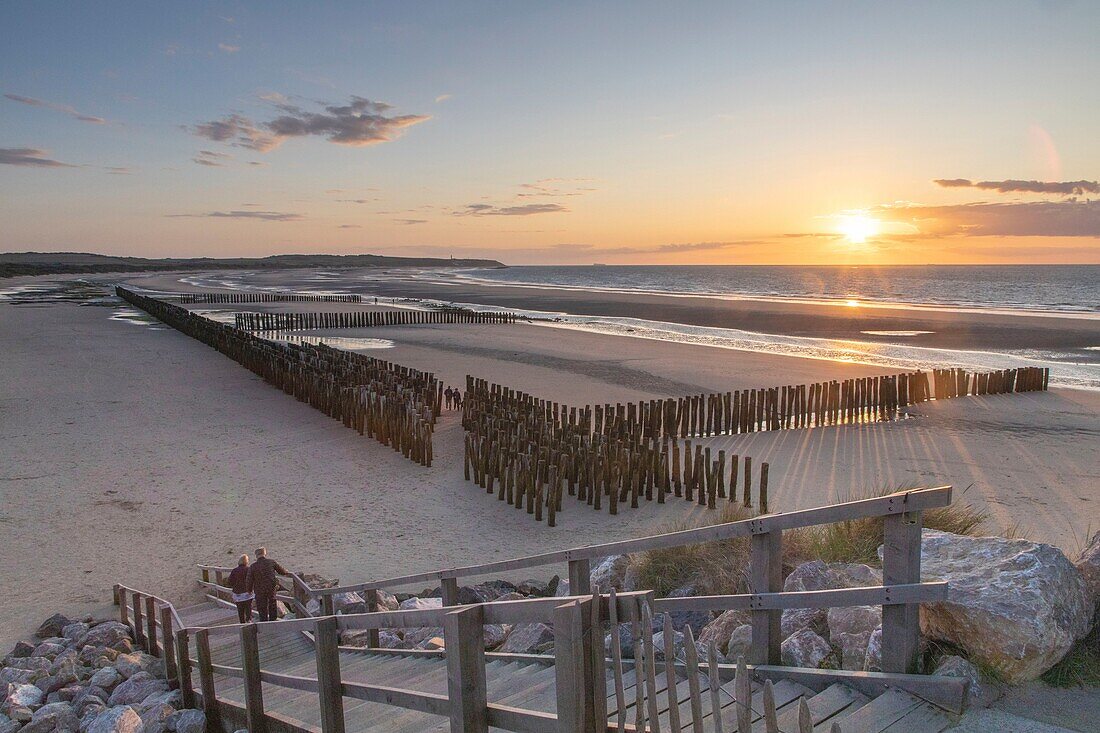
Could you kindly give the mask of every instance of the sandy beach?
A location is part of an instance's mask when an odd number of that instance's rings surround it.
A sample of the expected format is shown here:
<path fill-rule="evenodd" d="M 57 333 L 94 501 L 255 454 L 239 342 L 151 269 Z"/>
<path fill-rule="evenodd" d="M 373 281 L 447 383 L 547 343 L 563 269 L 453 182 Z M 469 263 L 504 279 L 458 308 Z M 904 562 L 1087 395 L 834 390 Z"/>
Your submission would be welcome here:
<path fill-rule="evenodd" d="M 174 600 L 196 599 L 194 563 L 226 561 L 263 543 L 287 566 L 349 582 L 643 535 L 671 521 L 706 512 L 685 503 L 653 504 L 612 517 L 567 504 L 559 528 L 546 528 L 461 479 L 462 430 L 455 413 L 444 415 L 436 434 L 434 467 L 421 468 L 265 384 L 244 368 L 179 332 L 138 319 L 112 320 L 118 304 L 45 303 L 34 305 L 0 304 L 0 455 L 0 566 L 9 585 L 32 591 L 0 598 L 0 643 L 26 633 L 47 608 L 73 614 L 109 612 L 109 588 L 117 582 L 154 589 Z M 890 423 L 712 438 L 708 444 L 770 462 L 773 508 L 783 510 L 821 505 L 860 491 L 952 483 L 962 499 L 990 511 L 990 531 L 1014 530 L 1073 552 L 1100 523 L 1094 450 L 1100 431 L 1100 392 L 1061 389 L 1043 393 L 968 398 L 919 406 L 912 419 Z M 462 384 L 467 373 L 574 405 L 882 374 L 891 369 L 603 335 L 543 325 L 515 324 L 361 329 L 339 331 L 339 336 L 389 340 L 393 347 L 364 352 L 440 375 L 448 384 Z M 180 289 L 177 275 L 119 277 L 148 288 Z M 34 281 L 16 278 L 4 287 Z"/>

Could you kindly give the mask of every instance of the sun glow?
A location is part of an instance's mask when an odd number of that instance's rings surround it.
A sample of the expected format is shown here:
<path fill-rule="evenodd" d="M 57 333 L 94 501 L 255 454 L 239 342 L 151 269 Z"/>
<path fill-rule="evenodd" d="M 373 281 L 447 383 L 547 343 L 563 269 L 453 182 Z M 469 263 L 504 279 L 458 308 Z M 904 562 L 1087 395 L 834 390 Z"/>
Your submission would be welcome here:
<path fill-rule="evenodd" d="M 837 227 L 839 232 L 852 244 L 862 244 L 879 233 L 880 229 L 880 221 L 863 215 L 842 215 Z"/>

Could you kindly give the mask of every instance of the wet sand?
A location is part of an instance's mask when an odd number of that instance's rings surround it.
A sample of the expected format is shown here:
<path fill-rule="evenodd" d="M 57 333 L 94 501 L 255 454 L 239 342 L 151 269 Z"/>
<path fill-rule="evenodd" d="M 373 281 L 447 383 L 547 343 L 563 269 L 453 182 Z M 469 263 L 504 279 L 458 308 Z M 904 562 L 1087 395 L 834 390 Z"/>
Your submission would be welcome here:
<path fill-rule="evenodd" d="M 0 597 L 0 642 L 7 645 L 49 611 L 109 613 L 109 589 L 116 581 L 153 590 L 176 600 L 196 599 L 194 563 L 226 562 L 262 543 L 293 569 L 317 572 L 349 582 L 643 535 L 671 521 L 707 512 L 685 504 L 649 505 L 613 517 L 566 503 L 560 527 L 552 529 L 497 501 L 461 477 L 462 432 L 455 414 L 445 415 L 437 432 L 435 466 L 424 469 L 283 394 L 217 352 L 171 329 L 110 319 L 115 308 L 58 304 L 0 305 L 0 534 L 0 562 L 6 587 L 21 589 Z M 1031 537 L 1073 550 L 1090 529 L 1100 528 L 1096 446 L 1100 431 L 1100 392 L 1056 390 L 1047 393 L 971 398 L 921 406 L 913 419 L 894 423 L 714 438 L 711 445 L 771 462 L 772 502 L 777 511 L 819 505 L 861 490 L 950 483 L 991 514 L 991 531 L 1018 527 Z M 857 365 L 600 335 L 539 325 L 470 326 L 341 330 L 338 335 L 388 339 L 395 346 L 366 353 L 437 373 L 448 383 L 460 385 L 468 372 L 573 405 L 857 376 L 891 371 Z"/>

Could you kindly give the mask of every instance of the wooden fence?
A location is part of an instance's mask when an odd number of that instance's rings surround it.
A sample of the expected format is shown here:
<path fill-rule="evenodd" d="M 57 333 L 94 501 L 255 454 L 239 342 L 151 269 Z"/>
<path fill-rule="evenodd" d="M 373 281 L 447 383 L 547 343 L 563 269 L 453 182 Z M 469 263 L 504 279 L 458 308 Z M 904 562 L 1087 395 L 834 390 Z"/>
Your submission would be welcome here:
<path fill-rule="evenodd" d="M 214 348 L 262 377 L 268 382 L 348 426 L 402 453 L 406 458 L 429 467 L 433 459 L 432 438 L 434 426 L 442 407 L 443 386 L 434 375 L 364 355 L 320 345 L 276 343 L 190 312 L 183 308 L 118 287 L 115 292 L 123 299 L 173 327 Z"/>
<path fill-rule="evenodd" d="M 249 292 L 236 292 L 232 293 L 183 293 L 178 295 L 178 302 L 182 304 L 213 303 L 263 303 L 286 302 L 322 302 L 359 303 L 363 302 L 363 296 L 356 294 L 331 294 L 327 295 L 315 294 L 281 293 Z"/>
<path fill-rule="evenodd" d="M 464 477 L 473 481 L 501 500 L 555 527 L 565 494 L 599 512 L 605 504 L 610 515 L 617 514 L 621 505 L 638 508 L 642 500 L 663 503 L 671 496 L 714 509 L 721 503 L 737 501 L 740 496 L 745 507 L 752 506 L 752 457 L 731 454 L 727 472 L 726 450 L 712 454 L 712 449 L 684 441 L 682 461 L 680 442 L 675 438 L 647 437 L 637 421 L 607 421 L 602 432 L 593 432 L 591 408 L 575 409 L 468 376 L 462 415 L 465 435 Z M 762 513 L 768 513 L 768 462 L 759 465 L 759 506 Z M 743 491 L 737 491 L 743 465 Z"/>
<path fill-rule="evenodd" d="M 517 316 L 512 313 L 479 312 L 463 308 L 445 308 L 434 310 L 402 310 L 318 313 L 311 312 L 297 313 L 244 312 L 235 314 L 236 328 L 252 331 L 276 331 L 293 330 L 358 328 L 428 324 L 510 324 L 516 322 Z"/>
<path fill-rule="evenodd" d="M 246 691 L 265 684 L 317 693 L 322 732 L 342 732 L 343 698 L 372 701 L 449 718 L 451 731 L 487 731 L 489 726 L 510 731 L 583 732 L 656 730 L 657 711 L 680 705 L 679 684 L 657 685 L 658 675 L 687 674 L 693 722 L 703 719 L 702 678 L 741 681 L 734 686 L 738 706 L 752 706 L 748 675 L 767 680 L 793 679 L 816 689 L 840 681 L 871 697 L 898 686 L 950 710 L 961 712 L 968 684 L 962 679 L 914 675 L 918 652 L 920 603 L 947 599 L 947 583 L 920 583 L 921 511 L 950 504 L 951 487 L 938 487 L 643 538 L 333 588 L 308 590 L 311 596 L 323 598 L 324 617 L 181 631 L 175 647 L 182 684 L 190 685 L 190 670 L 197 670 L 204 703 L 214 721 L 218 713 L 214 673 L 243 679 Z M 590 594 L 590 561 L 606 556 L 693 545 L 736 537 L 751 537 L 750 594 L 656 599 L 651 592 Z M 884 517 L 883 586 L 785 593 L 780 572 L 784 530 L 866 518 Z M 784 609 L 858 606 L 882 605 L 882 673 L 782 667 L 780 657 L 780 616 Z M 376 638 L 380 629 L 443 626 L 448 680 L 446 694 L 362 684 L 341 678 L 338 633 L 366 629 Z M 553 626 L 557 708 L 551 713 L 495 704 L 487 700 L 483 624 L 539 623 Z M 654 614 L 682 611 L 722 611 L 739 608 L 751 612 L 752 636 L 748 664 L 717 664 L 715 649 L 702 662 L 689 642 L 679 662 L 671 645 L 664 649 L 666 662 L 658 661 L 653 639 Z M 460 606 L 457 601 L 458 578 L 506 572 L 568 562 L 572 596 Z M 444 608 L 333 616 L 331 598 L 336 594 L 399 587 L 431 580 L 441 580 Z M 262 670 L 257 637 L 303 632 L 314 635 L 317 677 L 291 676 Z M 214 636 L 233 635 L 240 639 L 240 666 L 216 665 L 210 661 L 209 640 Z M 604 625 L 633 624 L 636 658 L 624 659 L 613 632 L 610 660 L 603 650 Z M 626 719 L 621 679 L 628 668 L 639 680 L 630 721 Z M 265 719 L 261 694 L 247 694 L 249 720 L 260 726 Z M 198 660 L 189 659 L 188 633 L 195 638 Z M 765 723 L 772 723 L 765 686 L 763 710 Z M 616 701 L 617 721 L 608 720 L 608 702 Z M 662 693 L 671 696 L 663 705 L 658 698 Z M 741 714 L 737 730 L 746 731 Z M 608 696 L 608 678 L 615 688 Z"/>

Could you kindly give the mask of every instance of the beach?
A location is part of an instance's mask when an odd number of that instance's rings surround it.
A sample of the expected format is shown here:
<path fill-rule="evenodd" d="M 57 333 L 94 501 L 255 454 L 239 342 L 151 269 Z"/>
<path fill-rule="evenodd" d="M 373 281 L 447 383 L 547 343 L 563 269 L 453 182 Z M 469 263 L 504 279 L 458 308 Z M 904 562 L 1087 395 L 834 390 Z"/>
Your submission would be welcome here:
<path fill-rule="evenodd" d="M 648 503 L 611 517 L 567 501 L 556 528 L 536 523 L 524 512 L 506 506 L 462 477 L 462 429 L 456 413 L 445 413 L 436 429 L 434 464 L 426 469 L 269 386 L 239 365 L 189 337 L 140 317 L 112 321 L 120 304 L 81 305 L 53 301 L 23 305 L 0 303 L 0 340 L 5 346 L 0 373 L 0 496 L 4 579 L 23 594 L 0 599 L 0 642 L 28 633 L 45 611 L 109 614 L 110 587 L 116 583 L 155 590 L 173 601 L 198 600 L 195 563 L 226 563 L 262 544 L 287 567 L 353 582 L 645 535 L 673 522 L 705 517 L 708 510 L 684 502 Z M 1100 522 L 1094 449 L 1100 433 L 1100 391 L 1056 389 L 1047 392 L 964 398 L 918 405 L 909 420 L 709 438 L 704 444 L 770 463 L 773 512 L 812 507 L 867 492 L 950 483 L 959 499 L 990 512 L 990 532 L 1010 531 L 1064 548 L 1071 557 Z M 339 337 L 379 339 L 386 345 L 363 353 L 435 373 L 448 385 L 463 386 L 467 373 L 573 406 L 896 373 L 898 369 L 602 334 L 544 324 L 442 325 L 339 330 Z M 982 333 L 1032 333 L 1033 341 L 1084 342 L 1096 335 L 1095 322 L 1055 323 L 1064 319 L 974 315 L 969 326 L 955 313 L 952 329 Z M 805 329 L 806 310 L 828 320 L 833 306 L 769 304 L 756 317 L 748 303 L 725 303 L 696 312 L 700 321 L 719 311 L 789 330 Z M 177 274 L 87 278 L 174 291 L 184 289 Z M 600 308 L 649 309 L 646 296 L 586 296 Z M 378 284 L 385 297 L 429 297 L 429 284 Z M 279 304 L 282 310 L 339 310 L 337 304 Z M 539 304 L 552 311 L 559 299 L 583 297 L 556 293 Z M 64 278 L 12 279 L 4 287 Z M 449 300 L 489 295 L 446 292 Z M 503 291 L 492 305 L 508 305 L 512 296 Z M 212 310 L 244 310 L 238 306 L 200 306 Z"/>

